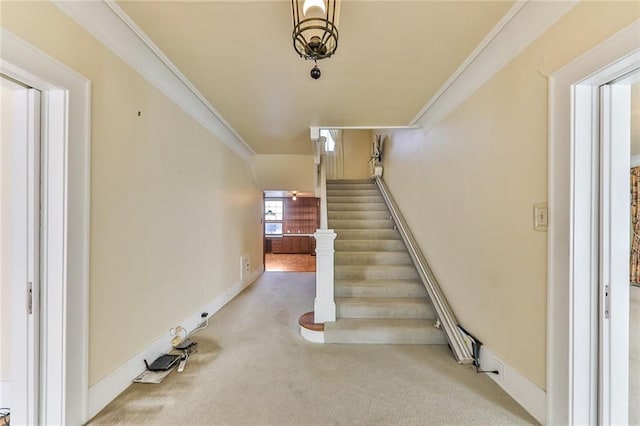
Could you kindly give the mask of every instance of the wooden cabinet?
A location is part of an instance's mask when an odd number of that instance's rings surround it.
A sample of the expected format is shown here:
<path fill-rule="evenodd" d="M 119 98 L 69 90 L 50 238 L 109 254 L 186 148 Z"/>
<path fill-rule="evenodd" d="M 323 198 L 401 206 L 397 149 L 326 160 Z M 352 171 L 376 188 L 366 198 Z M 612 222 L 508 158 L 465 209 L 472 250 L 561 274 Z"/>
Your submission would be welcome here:
<path fill-rule="evenodd" d="M 277 254 L 315 254 L 315 239 L 312 235 L 319 227 L 319 199 L 310 197 L 299 197 L 295 201 L 290 198 L 282 198 L 283 205 L 282 224 L 282 237 L 265 237 L 265 252 Z"/>
<path fill-rule="evenodd" d="M 305 254 L 311 254 L 315 249 L 315 240 L 313 237 L 305 236 L 284 236 L 281 238 L 271 238 L 271 251 L 275 254 L 294 254 L 298 253 Z"/>
<path fill-rule="evenodd" d="M 289 198 L 284 198 L 283 230 L 283 234 L 313 234 L 319 227 L 319 198 L 303 197 L 296 200 L 295 201 Z"/>

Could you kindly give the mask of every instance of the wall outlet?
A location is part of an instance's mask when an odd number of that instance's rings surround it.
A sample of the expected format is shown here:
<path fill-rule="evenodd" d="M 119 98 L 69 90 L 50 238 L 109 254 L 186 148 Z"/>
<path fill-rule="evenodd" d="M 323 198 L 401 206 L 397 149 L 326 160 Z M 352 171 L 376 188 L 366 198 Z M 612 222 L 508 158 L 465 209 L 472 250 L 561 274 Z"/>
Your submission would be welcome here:
<path fill-rule="evenodd" d="M 246 256 L 241 256 L 240 261 L 240 275 L 241 281 L 244 281 L 248 275 L 250 271 L 250 263 L 249 256 L 244 255 Z"/>
<path fill-rule="evenodd" d="M 534 205 L 534 230 L 539 231 L 547 231 L 548 225 L 548 208 L 547 203 L 538 203 Z"/>

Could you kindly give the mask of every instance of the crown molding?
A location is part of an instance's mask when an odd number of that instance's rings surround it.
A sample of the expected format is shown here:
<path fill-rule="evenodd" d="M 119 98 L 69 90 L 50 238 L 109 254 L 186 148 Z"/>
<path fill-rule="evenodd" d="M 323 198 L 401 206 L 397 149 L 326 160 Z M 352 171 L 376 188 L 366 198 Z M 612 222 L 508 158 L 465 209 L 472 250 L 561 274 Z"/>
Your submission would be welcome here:
<path fill-rule="evenodd" d="M 133 21 L 113 0 L 101 1 L 54 1 L 55 5 L 146 79 L 239 156 L 247 161 L 255 154 L 253 150 L 187 78 Z"/>
<path fill-rule="evenodd" d="M 578 0 L 560 1 L 538 1 L 520 0 L 515 4 L 420 111 L 411 121 L 409 125 L 422 127 L 423 131 L 427 132 L 467 99 L 478 89 L 543 33 L 561 17 L 577 4 Z"/>

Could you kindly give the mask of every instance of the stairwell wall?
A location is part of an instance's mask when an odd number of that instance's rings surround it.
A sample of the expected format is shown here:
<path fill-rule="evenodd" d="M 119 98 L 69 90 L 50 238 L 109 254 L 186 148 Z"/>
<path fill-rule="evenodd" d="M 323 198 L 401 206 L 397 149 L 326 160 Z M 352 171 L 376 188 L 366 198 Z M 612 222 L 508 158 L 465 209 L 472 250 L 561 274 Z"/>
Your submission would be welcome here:
<path fill-rule="evenodd" d="M 533 205 L 547 199 L 548 75 L 640 17 L 640 7 L 634 2 L 584 2 L 576 6 L 450 114 L 426 134 L 419 130 L 398 130 L 390 132 L 383 158 L 385 180 L 434 272 L 460 323 L 509 365 L 542 389 L 546 388 L 546 337 L 547 233 L 533 231 Z"/>
<path fill-rule="evenodd" d="M 345 129 L 343 132 L 344 170 L 343 179 L 365 179 L 371 176 L 368 160 L 369 161 L 371 146 L 373 132 L 370 130 L 359 130 Z"/>
<path fill-rule="evenodd" d="M 254 181 L 250 165 L 242 159 L 120 59 L 49 2 L 2 2 L 1 26 L 90 79 L 92 84 L 91 143 L 91 198 L 89 366 L 89 386 L 94 385 L 126 362 L 149 344 L 166 335 L 169 343 L 168 330 L 238 284 L 240 280 L 240 256 L 250 256 L 251 274 L 262 270 L 261 213 L 262 196 Z"/>

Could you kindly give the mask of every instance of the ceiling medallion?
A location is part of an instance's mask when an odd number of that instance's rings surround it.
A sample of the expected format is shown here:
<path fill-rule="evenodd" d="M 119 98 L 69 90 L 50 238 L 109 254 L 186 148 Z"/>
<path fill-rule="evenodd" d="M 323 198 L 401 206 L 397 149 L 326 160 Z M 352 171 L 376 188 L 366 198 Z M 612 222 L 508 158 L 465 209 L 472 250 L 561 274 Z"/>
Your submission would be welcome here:
<path fill-rule="evenodd" d="M 293 31 L 292 35 L 294 48 L 299 55 L 306 60 L 312 60 L 316 62 L 310 73 L 313 79 L 320 79 L 321 73 L 316 61 L 331 57 L 337 49 L 338 43 L 338 34 L 337 23 L 339 12 L 340 0 L 292 0 Z"/>

